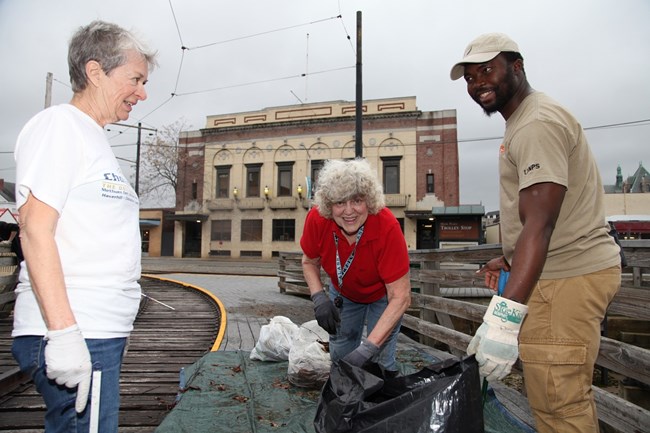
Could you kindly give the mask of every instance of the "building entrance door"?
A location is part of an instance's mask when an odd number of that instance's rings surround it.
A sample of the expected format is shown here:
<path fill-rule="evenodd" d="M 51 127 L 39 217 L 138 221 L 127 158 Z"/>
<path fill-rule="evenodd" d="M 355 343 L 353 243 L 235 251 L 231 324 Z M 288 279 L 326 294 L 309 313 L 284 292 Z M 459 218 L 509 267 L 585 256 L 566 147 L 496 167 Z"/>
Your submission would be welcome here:
<path fill-rule="evenodd" d="M 201 257 L 201 229 L 202 225 L 201 222 L 187 221 L 185 223 L 185 233 L 184 250 L 183 257 Z"/>
<path fill-rule="evenodd" d="M 416 249 L 432 249 L 436 248 L 435 235 L 435 225 L 433 220 L 425 219 L 417 219 L 417 234 Z"/>

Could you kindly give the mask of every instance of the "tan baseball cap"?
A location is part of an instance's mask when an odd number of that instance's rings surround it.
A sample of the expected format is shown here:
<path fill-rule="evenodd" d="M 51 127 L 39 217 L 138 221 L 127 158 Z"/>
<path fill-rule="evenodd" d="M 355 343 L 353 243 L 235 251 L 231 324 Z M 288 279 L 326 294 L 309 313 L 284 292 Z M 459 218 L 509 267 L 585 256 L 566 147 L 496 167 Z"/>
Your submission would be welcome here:
<path fill-rule="evenodd" d="M 505 34 L 501 33 L 488 33 L 479 36 L 470 43 L 465 50 L 463 59 L 455 64 L 451 69 L 450 76 L 453 81 L 463 77 L 464 73 L 464 64 L 469 63 L 484 63 L 490 61 L 502 52 L 520 52 L 517 44 Z"/>

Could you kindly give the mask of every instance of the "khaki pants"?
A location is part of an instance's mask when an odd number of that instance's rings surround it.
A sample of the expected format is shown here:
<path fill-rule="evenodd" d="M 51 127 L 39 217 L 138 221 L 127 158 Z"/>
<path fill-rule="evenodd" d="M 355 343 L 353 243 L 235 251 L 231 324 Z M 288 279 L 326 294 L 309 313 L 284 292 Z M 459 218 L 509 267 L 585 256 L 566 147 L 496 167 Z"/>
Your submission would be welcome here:
<path fill-rule="evenodd" d="M 599 431 L 596 409 L 591 388 L 594 367 L 599 349 L 601 324 L 608 306 L 620 287 L 622 270 L 617 266 L 587 275 L 557 280 L 539 280 L 528 302 L 529 311 L 521 329 L 519 340 L 520 357 L 523 363 L 526 389 L 529 402 L 535 418 L 537 431 L 541 433 L 595 433 Z"/>

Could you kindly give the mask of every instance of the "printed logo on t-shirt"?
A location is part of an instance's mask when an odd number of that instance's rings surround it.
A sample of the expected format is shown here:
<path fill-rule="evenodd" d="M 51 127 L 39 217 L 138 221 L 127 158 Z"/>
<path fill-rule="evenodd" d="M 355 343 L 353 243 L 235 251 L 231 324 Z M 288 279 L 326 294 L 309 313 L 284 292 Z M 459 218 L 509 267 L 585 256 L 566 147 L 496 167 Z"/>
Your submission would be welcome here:
<path fill-rule="evenodd" d="M 523 170 L 524 175 L 528 175 L 530 173 L 534 170 L 540 169 L 541 167 L 539 163 L 533 163 Z"/>
<path fill-rule="evenodd" d="M 123 175 L 115 173 L 104 173 L 104 180 L 116 182 L 127 183 L 127 179 L 123 177 Z"/>
<path fill-rule="evenodd" d="M 137 204 L 140 202 L 127 181 L 121 174 L 109 172 L 103 174 L 104 180 L 102 183 L 102 198 L 118 200 L 125 200 Z"/>

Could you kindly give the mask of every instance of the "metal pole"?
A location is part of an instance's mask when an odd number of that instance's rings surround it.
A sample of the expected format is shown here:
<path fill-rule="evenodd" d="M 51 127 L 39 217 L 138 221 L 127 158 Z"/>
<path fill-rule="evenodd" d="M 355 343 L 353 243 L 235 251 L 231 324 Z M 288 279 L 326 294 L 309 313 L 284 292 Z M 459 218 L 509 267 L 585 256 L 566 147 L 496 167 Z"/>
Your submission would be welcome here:
<path fill-rule="evenodd" d="M 135 191 L 136 195 L 139 195 L 139 181 L 140 161 L 141 139 L 141 124 L 139 121 L 138 125 L 137 140 L 136 166 L 135 171 Z"/>
<path fill-rule="evenodd" d="M 47 108 L 51 106 L 51 94 L 52 88 L 53 74 L 49 71 L 46 76 L 46 86 L 45 101 L 44 108 Z"/>
<path fill-rule="evenodd" d="M 362 85 L 362 15 L 361 11 L 357 11 L 357 44 L 356 67 L 356 108 L 355 112 L 356 116 L 355 149 L 355 157 L 359 158 L 363 158 L 362 131 L 362 117 L 363 115 L 362 110 L 363 106 Z"/>
<path fill-rule="evenodd" d="M 137 145 L 136 166 L 136 172 L 135 187 L 135 191 L 139 196 L 139 172 L 140 164 L 141 142 L 141 131 L 144 130 L 150 131 L 157 132 L 157 129 L 142 127 L 140 121 L 137 126 L 119 123 L 113 123 L 113 125 L 130 128 L 138 128 L 136 147 Z M 127 162 L 132 162 L 131 160 Z"/>

